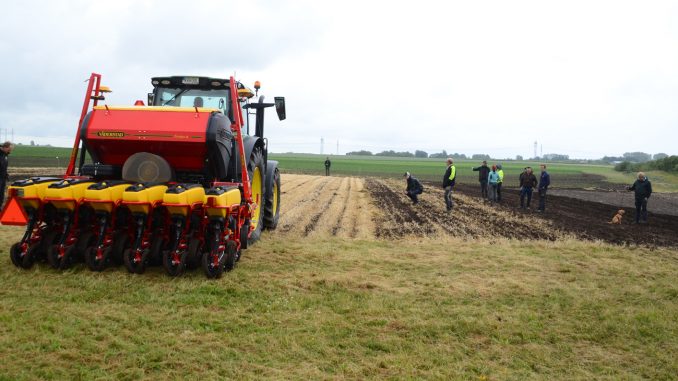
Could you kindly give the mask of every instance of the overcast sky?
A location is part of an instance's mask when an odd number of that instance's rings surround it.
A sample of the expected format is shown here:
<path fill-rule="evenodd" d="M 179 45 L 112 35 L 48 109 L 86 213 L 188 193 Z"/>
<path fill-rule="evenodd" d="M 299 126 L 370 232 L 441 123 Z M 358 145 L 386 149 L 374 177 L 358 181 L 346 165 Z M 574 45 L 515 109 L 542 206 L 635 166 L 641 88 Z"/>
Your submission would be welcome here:
<path fill-rule="evenodd" d="M 96 71 L 113 90 L 106 103 L 130 105 L 137 99 L 145 100 L 152 76 L 189 74 L 227 77 L 236 71 L 238 79 L 249 84 L 260 79 L 264 95 L 286 97 L 288 119 L 280 123 L 271 112 L 267 117 L 267 132 L 272 152 L 320 152 L 320 139 L 325 138 L 324 153 L 341 153 L 363 149 L 378 152 L 386 149 L 435 152 L 488 153 L 495 157 L 533 156 L 534 141 L 539 142 L 539 153 L 561 153 L 580 158 L 595 158 L 632 151 L 678 153 L 678 5 L 669 1 L 386 1 L 289 1 L 30 1 L 4 2 L 0 20 L 0 128 L 17 142 L 71 146 L 89 74 Z"/>

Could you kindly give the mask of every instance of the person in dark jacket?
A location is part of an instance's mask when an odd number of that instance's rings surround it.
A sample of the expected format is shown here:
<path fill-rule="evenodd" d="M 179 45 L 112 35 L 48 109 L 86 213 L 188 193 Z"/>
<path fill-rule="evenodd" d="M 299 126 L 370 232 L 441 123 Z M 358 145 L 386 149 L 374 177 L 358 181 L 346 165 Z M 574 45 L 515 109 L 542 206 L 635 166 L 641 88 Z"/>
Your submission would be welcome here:
<path fill-rule="evenodd" d="M 407 182 L 407 186 L 405 194 L 412 199 L 414 205 L 418 203 L 418 199 L 417 195 L 423 193 L 423 187 L 421 183 L 408 172 L 404 174 Z"/>
<path fill-rule="evenodd" d="M 9 180 L 8 171 L 8 156 L 14 148 L 14 144 L 9 141 L 7 141 L 0 146 L 0 206 L 2 206 L 4 202 L 5 191 L 7 184 Z"/>
<path fill-rule="evenodd" d="M 329 157 L 327 157 L 324 163 L 325 168 L 326 172 L 326 176 L 329 176 L 330 174 L 331 161 L 330 161 Z"/>
<path fill-rule="evenodd" d="M 637 174 L 637 180 L 629 187 L 626 189 L 635 191 L 635 204 L 636 210 L 635 219 L 635 223 L 647 223 L 647 202 L 652 193 L 652 188 L 651 183 L 642 171 Z"/>
<path fill-rule="evenodd" d="M 537 180 L 535 176 L 532 172 L 532 167 L 527 167 L 524 173 L 520 177 L 520 198 L 521 208 L 528 208 L 529 210 L 532 194 L 533 188 L 537 186 Z M 527 202 L 525 204 L 525 198 L 527 198 Z"/>
<path fill-rule="evenodd" d="M 487 198 L 488 194 L 487 186 L 490 169 L 487 165 L 487 161 L 483 161 L 481 166 L 473 168 L 473 171 L 479 171 L 479 180 L 481 188 L 481 195 L 483 198 Z"/>
<path fill-rule="evenodd" d="M 538 188 L 539 200 L 539 205 L 537 211 L 540 212 L 545 212 L 545 203 L 547 190 L 550 184 L 550 176 L 546 170 L 546 165 L 541 163 L 540 167 L 541 171 Z"/>
<path fill-rule="evenodd" d="M 454 166 L 452 158 L 449 158 L 446 160 L 447 168 L 443 178 L 443 187 L 445 191 L 444 197 L 446 205 L 446 209 L 449 213 L 453 208 L 453 202 L 452 193 L 456 180 L 456 167 Z"/>

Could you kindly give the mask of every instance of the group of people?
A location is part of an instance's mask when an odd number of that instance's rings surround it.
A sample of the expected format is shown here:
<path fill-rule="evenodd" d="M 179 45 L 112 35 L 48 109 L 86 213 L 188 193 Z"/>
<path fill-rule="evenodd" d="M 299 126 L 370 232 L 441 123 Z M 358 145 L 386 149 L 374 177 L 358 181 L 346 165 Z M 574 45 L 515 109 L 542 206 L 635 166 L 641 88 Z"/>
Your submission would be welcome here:
<path fill-rule="evenodd" d="M 550 175 L 547 171 L 545 164 L 541 164 L 539 180 L 535 175 L 531 167 L 525 167 L 519 177 L 520 209 L 529 209 L 534 189 L 538 191 L 539 201 L 536 211 L 540 213 L 544 212 L 546 208 L 546 197 L 548 189 L 551 184 Z M 480 166 L 471 169 L 478 172 L 482 197 L 492 202 L 502 202 L 502 185 L 504 181 L 504 174 L 501 163 L 489 167 L 484 160 Z M 636 223 L 647 223 L 647 203 L 652 191 L 651 184 L 643 172 L 639 172 L 636 181 L 626 189 L 635 192 Z M 452 194 L 456 181 L 456 169 L 452 158 L 447 158 L 446 163 L 446 169 L 443 177 L 442 186 L 444 190 L 444 201 L 448 212 L 453 209 L 453 201 Z M 412 176 L 410 172 L 406 172 L 404 176 L 407 182 L 406 194 L 414 204 L 418 204 L 418 195 L 423 194 L 423 186 L 419 180 Z"/>
<path fill-rule="evenodd" d="M 550 185 L 550 176 L 546 170 L 546 165 L 542 164 L 539 182 L 534 174 L 531 167 L 525 167 L 519 178 L 521 209 L 529 209 L 534 188 L 538 188 L 539 200 L 538 212 L 544 212 L 546 204 L 546 194 L 547 190 Z M 492 202 L 502 202 L 502 187 L 504 180 L 504 172 L 500 163 L 489 167 L 486 160 L 480 166 L 472 168 L 473 171 L 479 172 L 479 179 L 481 191 L 481 197 Z M 443 181 L 442 185 L 445 190 L 444 197 L 446 209 L 449 213 L 453 208 L 452 190 L 456 182 L 456 170 L 453 159 L 449 158 L 445 161 L 447 166 L 443 177 Z M 421 183 L 408 172 L 403 175 L 407 181 L 406 193 L 412 200 L 414 204 L 418 204 L 418 195 L 423 192 L 423 187 Z"/>

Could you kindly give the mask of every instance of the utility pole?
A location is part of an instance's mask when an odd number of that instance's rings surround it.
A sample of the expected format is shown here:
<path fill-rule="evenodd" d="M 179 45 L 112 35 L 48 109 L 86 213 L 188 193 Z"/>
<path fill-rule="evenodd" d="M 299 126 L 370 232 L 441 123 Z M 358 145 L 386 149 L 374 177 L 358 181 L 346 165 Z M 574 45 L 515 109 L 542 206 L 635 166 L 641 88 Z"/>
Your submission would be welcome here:
<path fill-rule="evenodd" d="M 322 156 L 324 149 L 324 139 L 325 138 L 321 137 L 320 142 L 320 153 Z"/>
<path fill-rule="evenodd" d="M 536 140 L 534 143 L 534 158 L 537 158 L 537 153 L 538 143 Z"/>
<path fill-rule="evenodd" d="M 336 155 L 339 155 L 339 140 L 337 140 L 337 144 Z"/>

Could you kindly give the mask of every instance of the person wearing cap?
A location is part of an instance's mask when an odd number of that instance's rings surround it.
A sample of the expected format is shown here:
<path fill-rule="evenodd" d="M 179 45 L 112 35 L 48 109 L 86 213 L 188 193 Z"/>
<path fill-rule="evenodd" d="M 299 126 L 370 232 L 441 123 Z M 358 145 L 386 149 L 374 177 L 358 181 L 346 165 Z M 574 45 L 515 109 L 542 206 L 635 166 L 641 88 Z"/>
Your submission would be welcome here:
<path fill-rule="evenodd" d="M 405 194 L 412 199 L 414 205 L 418 203 L 418 195 L 423 193 L 423 187 L 421 183 L 408 172 L 407 171 L 404 175 L 407 182 L 407 186 Z"/>
<path fill-rule="evenodd" d="M 479 180 L 481 188 L 481 195 L 484 199 L 488 196 L 487 189 L 487 185 L 488 177 L 490 170 L 490 169 L 487 165 L 487 161 L 483 161 L 481 166 L 472 168 L 474 172 L 475 171 L 479 171 Z"/>
<path fill-rule="evenodd" d="M 497 201 L 497 185 L 499 180 L 499 176 L 497 172 L 497 166 L 493 165 L 488 175 L 488 191 L 489 195 L 488 197 L 490 201 L 495 202 Z"/>
<path fill-rule="evenodd" d="M 3 206 L 6 186 L 9 180 L 8 171 L 8 156 L 12 151 L 14 147 L 13 143 L 9 141 L 5 141 L 0 147 L 0 206 Z"/>
<path fill-rule="evenodd" d="M 647 204 L 652 192 L 652 188 L 651 183 L 643 172 L 638 172 L 636 181 L 626 189 L 635 191 L 635 205 L 636 209 L 635 218 L 635 223 L 647 223 Z"/>
<path fill-rule="evenodd" d="M 541 171 L 538 188 L 539 200 L 539 205 L 536 212 L 545 212 L 545 203 L 547 190 L 550 185 L 550 176 L 546 170 L 546 165 L 541 163 L 540 167 Z"/>
<path fill-rule="evenodd" d="M 452 194 L 453 188 L 456 182 L 456 168 L 453 163 L 453 159 L 448 157 L 446 161 L 447 167 L 443 179 L 443 188 L 445 189 L 444 200 L 445 198 L 446 209 L 449 213 L 453 208 L 453 201 Z"/>
<path fill-rule="evenodd" d="M 497 184 L 497 202 L 501 202 L 501 193 L 504 176 L 504 172 L 501 164 L 496 164 L 497 169 L 497 173 L 499 176 L 499 180 Z"/>

